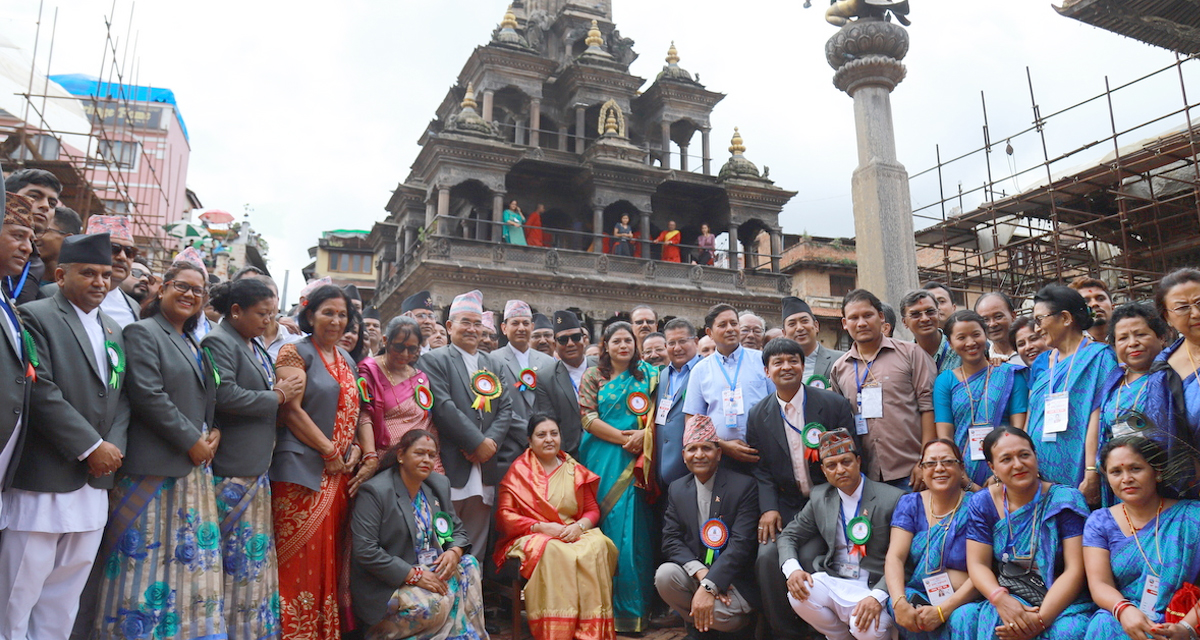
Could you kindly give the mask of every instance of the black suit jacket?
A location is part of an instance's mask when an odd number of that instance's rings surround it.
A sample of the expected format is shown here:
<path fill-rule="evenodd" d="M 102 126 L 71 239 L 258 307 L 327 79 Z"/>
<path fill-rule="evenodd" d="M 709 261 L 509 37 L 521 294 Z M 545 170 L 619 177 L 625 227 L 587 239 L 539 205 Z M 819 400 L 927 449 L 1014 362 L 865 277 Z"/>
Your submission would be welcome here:
<path fill-rule="evenodd" d="M 354 614 L 369 626 L 379 623 L 385 615 L 393 592 L 404 585 L 410 571 L 417 561 L 414 539 L 416 524 L 411 497 L 402 481 L 398 467 L 393 466 L 363 484 L 355 501 L 351 523 L 352 545 L 350 581 Z M 434 472 L 421 484 L 433 512 L 444 511 L 454 522 L 452 538 L 445 549 L 458 547 L 470 552 L 469 539 L 462 522 L 455 512 L 450 496 L 450 483 L 446 477 Z"/>
<path fill-rule="evenodd" d="M 13 481 L 27 434 L 28 410 L 32 381 L 28 376 L 28 364 L 23 342 L 19 337 L 23 332 L 23 326 L 18 315 L 17 324 L 14 328 L 19 336 L 16 340 L 7 328 L 7 323 L 0 321 L 0 451 L 4 448 L 16 432 L 17 441 L 12 460 L 2 481 L 2 488 L 8 489 Z M 0 296 L 3 296 L 16 316 L 15 303 L 9 301 L 5 293 L 0 290 Z M 4 311 L 0 309 L 0 315 L 8 315 Z"/>
<path fill-rule="evenodd" d="M 715 475 L 708 518 L 720 518 L 729 530 L 728 542 L 709 569 L 707 578 L 713 581 L 721 592 L 726 592 L 732 583 L 752 604 L 758 601 L 754 567 L 757 550 L 757 526 L 759 515 L 756 484 L 753 478 L 719 467 Z M 692 561 L 702 561 L 708 550 L 700 540 L 696 477 L 690 474 L 673 482 L 668 489 L 669 499 L 665 514 L 662 538 L 663 555 L 667 561 L 682 565 Z"/>
<path fill-rule="evenodd" d="M 786 526 L 777 539 L 780 567 L 790 559 L 797 559 L 805 569 L 813 573 L 827 571 L 833 555 L 837 538 L 844 535 L 839 518 L 841 503 L 838 490 L 829 483 L 814 488 L 810 501 L 801 512 Z M 899 499 L 905 494 L 903 490 L 863 477 L 862 510 L 866 511 L 872 527 L 872 533 L 866 544 L 866 557 L 859 560 L 861 569 L 869 571 L 869 588 L 887 590 L 884 581 L 884 564 L 889 545 L 892 516 Z M 818 547 L 804 544 L 815 537 L 824 543 Z M 805 553 L 815 553 L 815 557 L 801 557 L 800 550 L 803 546 Z"/>
<path fill-rule="evenodd" d="M 787 427 L 782 419 L 777 394 L 773 393 L 764 398 L 751 409 L 747 421 L 747 444 L 759 452 L 760 459 L 753 472 L 758 484 L 760 510 L 764 512 L 774 510 L 779 512 L 784 523 L 790 522 L 809 500 L 802 494 L 796 482 L 786 433 Z M 839 394 L 806 386 L 805 425 L 814 421 L 829 430 L 843 428 L 852 434 L 856 433 L 850 403 Z M 809 462 L 808 471 L 813 486 L 827 482 L 819 462 Z M 804 425 L 795 425 L 802 429 Z"/>
<path fill-rule="evenodd" d="M 578 449 L 582 435 L 581 414 L 575 390 L 565 365 L 560 361 L 554 361 L 553 374 L 539 376 L 538 380 L 536 410 L 553 416 L 558 423 L 562 441 L 561 448 L 573 456 Z"/>

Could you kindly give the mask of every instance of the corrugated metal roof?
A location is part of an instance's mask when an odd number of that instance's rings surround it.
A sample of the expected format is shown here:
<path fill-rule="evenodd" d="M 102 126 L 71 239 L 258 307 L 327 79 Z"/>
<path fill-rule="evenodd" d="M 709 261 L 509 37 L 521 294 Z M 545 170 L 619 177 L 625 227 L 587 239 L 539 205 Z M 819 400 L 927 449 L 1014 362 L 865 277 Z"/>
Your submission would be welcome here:
<path fill-rule="evenodd" d="M 1131 38 L 1156 46 L 1184 54 L 1200 53 L 1200 6 L 1192 0 L 1067 0 L 1062 7 L 1054 7 L 1059 14 Z"/>

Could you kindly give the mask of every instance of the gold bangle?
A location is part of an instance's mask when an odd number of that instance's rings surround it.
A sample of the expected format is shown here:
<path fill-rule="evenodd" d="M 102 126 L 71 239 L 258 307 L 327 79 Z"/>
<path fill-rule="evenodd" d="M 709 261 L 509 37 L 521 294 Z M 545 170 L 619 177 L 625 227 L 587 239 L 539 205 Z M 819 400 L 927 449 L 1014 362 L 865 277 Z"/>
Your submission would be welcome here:
<path fill-rule="evenodd" d="M 947 621 L 946 618 L 944 614 L 941 606 L 937 606 L 936 609 L 939 615 L 940 620 L 944 625 Z"/>
<path fill-rule="evenodd" d="M 1085 471 L 1091 471 L 1095 472 L 1098 470 L 1096 466 L 1087 466 L 1086 468 L 1085 466 Z"/>

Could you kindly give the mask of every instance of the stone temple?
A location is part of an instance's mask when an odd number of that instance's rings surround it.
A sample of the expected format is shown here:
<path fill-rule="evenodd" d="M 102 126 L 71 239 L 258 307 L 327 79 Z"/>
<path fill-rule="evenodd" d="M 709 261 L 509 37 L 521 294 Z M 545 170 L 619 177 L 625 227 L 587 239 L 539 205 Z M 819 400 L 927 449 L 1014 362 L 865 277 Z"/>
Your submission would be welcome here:
<path fill-rule="evenodd" d="M 778 187 L 744 155 L 745 144 L 736 130 L 719 134 L 732 137 L 727 161 L 713 165 L 710 114 L 725 95 L 709 90 L 679 64 L 680 56 L 672 44 L 661 72 L 649 83 L 628 71 L 636 56 L 632 40 L 621 35 L 613 22 L 610 0 L 516 0 L 486 44 L 475 48 L 419 140 L 421 148 L 408 176 L 398 185 L 387 205 L 388 216 L 370 231 L 379 273 L 375 302 L 386 317 L 398 313 L 402 299 L 420 290 L 431 290 L 436 307 L 444 307 L 459 293 L 477 287 L 485 291 L 485 308 L 501 311 L 506 299 L 521 298 L 543 313 L 570 308 L 582 316 L 595 331 L 605 319 L 643 302 L 659 310 L 660 315 L 701 319 L 709 306 L 722 301 L 777 317 L 780 297 L 790 291 L 790 279 L 778 271 L 783 238 L 777 215 L 795 193 Z M 542 205 L 543 246 L 520 246 L 502 241 L 502 211 L 515 199 L 526 216 Z M 702 223 L 734 240 L 715 266 L 690 264 Z M 661 261 L 661 246 L 652 242 L 671 220 L 682 233 L 682 263 Z M 610 254 L 613 228 L 626 213 L 636 236 L 632 257 Z"/>

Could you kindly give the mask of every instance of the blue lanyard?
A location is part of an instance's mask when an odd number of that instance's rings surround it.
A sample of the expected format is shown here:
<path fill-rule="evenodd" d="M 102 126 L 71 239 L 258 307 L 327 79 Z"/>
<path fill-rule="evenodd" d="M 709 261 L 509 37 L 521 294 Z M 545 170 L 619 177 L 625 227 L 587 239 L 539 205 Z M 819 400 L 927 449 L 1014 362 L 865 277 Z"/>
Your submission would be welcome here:
<path fill-rule="evenodd" d="M 867 361 L 866 369 L 861 379 L 858 376 L 859 369 L 858 360 L 854 359 L 855 375 L 855 380 L 858 393 L 861 395 L 862 390 L 867 379 L 870 375 L 870 369 L 874 361 L 875 360 Z M 859 403 L 861 405 L 861 399 Z"/>
<path fill-rule="evenodd" d="M 1061 362 L 1062 358 L 1057 349 L 1051 353 L 1051 357 L 1048 359 L 1049 365 L 1048 394 L 1054 395 L 1055 380 L 1054 371 L 1056 365 Z M 1070 376 L 1078 356 L 1089 341 L 1089 337 L 1085 334 L 1075 351 L 1068 357 L 1073 359 L 1068 368 L 1065 377 L 1066 385 L 1064 392 L 1069 391 L 1070 385 Z M 1056 354 L 1060 355 L 1057 359 L 1053 358 Z"/>
<path fill-rule="evenodd" d="M 803 438 L 803 431 L 795 426 L 788 420 L 782 407 L 779 408 L 781 417 L 786 425 Z M 806 409 L 807 397 L 805 394 L 802 398 L 801 414 L 802 420 L 806 414 Z"/>
<path fill-rule="evenodd" d="M 732 380 L 725 369 L 725 364 L 723 360 L 717 362 L 719 368 L 727 382 L 731 391 L 736 389 L 736 382 L 740 376 L 740 370 L 745 352 L 744 348 L 739 347 L 740 351 L 734 376 L 733 376 Z"/>
<path fill-rule="evenodd" d="M 259 345 L 256 341 L 252 340 L 251 345 L 265 373 L 268 380 L 268 384 L 274 385 L 274 368 L 271 363 L 269 353 Z"/>
<path fill-rule="evenodd" d="M 842 535 L 846 542 L 847 552 L 852 547 L 846 530 L 847 526 L 844 515 L 844 509 L 841 503 L 839 495 L 839 503 L 838 507 L 839 523 Z M 861 513 L 862 502 L 865 495 L 865 491 L 861 494 L 857 505 L 853 517 L 858 517 Z M 860 473 L 860 489 L 864 489 L 863 485 L 866 481 L 865 476 Z"/>
<path fill-rule="evenodd" d="M 15 289 L 13 287 L 12 277 L 7 277 L 7 282 L 12 292 L 11 294 L 14 301 L 19 297 L 20 293 L 24 286 L 28 277 L 30 270 L 30 263 L 26 260 L 20 279 L 18 280 Z"/>
<path fill-rule="evenodd" d="M 940 344 L 936 360 L 936 364 L 939 370 L 948 356 L 950 351 L 950 346 L 948 340 L 943 339 L 943 340 Z"/>
<path fill-rule="evenodd" d="M 1013 535 L 1011 527 L 1011 520 L 1009 520 L 1008 527 L 1008 538 L 1006 542 L 1006 547 L 1014 559 L 1018 557 L 1015 547 L 1015 539 L 1027 529 L 1031 530 L 1031 556 L 1032 554 L 1033 540 L 1032 536 L 1035 535 L 1032 531 L 1036 524 L 1038 509 L 1038 503 L 1042 493 L 1042 482 L 1039 478 L 1037 491 L 1032 502 L 1034 508 L 1026 527 L 1018 529 L 1016 537 Z M 1005 491 L 1003 497 L 1003 503 L 1006 519 L 1013 517 L 1009 510 L 1007 492 Z"/>
<path fill-rule="evenodd" d="M 429 512 L 428 505 L 423 489 L 421 489 L 414 500 L 413 506 L 414 515 L 418 522 L 418 528 L 420 531 L 418 546 L 416 549 L 418 552 L 428 547 L 429 537 L 432 527 L 432 517 Z"/>

